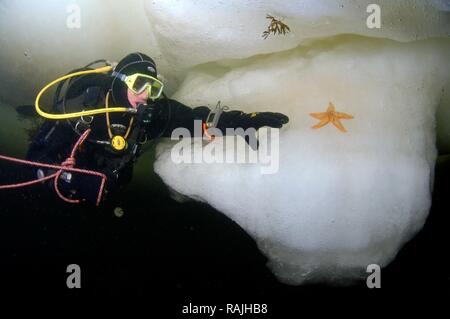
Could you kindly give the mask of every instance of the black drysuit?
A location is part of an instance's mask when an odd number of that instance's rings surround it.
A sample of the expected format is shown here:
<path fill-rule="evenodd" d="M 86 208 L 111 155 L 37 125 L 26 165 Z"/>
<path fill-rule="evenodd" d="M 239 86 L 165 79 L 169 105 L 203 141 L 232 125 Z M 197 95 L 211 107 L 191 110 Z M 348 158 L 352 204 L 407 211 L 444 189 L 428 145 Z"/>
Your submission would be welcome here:
<path fill-rule="evenodd" d="M 91 132 L 88 139 L 80 148 L 75 155 L 76 161 L 75 167 L 92 170 L 104 173 L 107 177 L 104 194 L 106 198 L 111 196 L 132 179 L 133 165 L 142 152 L 143 145 L 147 141 L 161 137 L 170 137 L 173 130 L 180 127 L 189 129 L 193 137 L 194 129 L 194 120 L 205 121 L 211 110 L 207 107 L 203 106 L 191 108 L 179 102 L 164 97 L 153 102 L 147 106 L 141 106 L 137 115 L 126 113 L 110 113 L 110 123 L 115 133 L 123 136 L 130 123 L 130 118 L 134 116 L 130 133 L 127 140 L 128 146 L 124 151 L 118 152 L 113 150 L 111 146 L 101 143 L 109 140 L 105 114 L 95 115 L 89 125 L 82 121 L 78 121 L 77 130 L 73 129 L 77 121 L 62 120 L 56 121 L 49 120 L 44 123 L 31 144 L 26 159 L 48 163 L 61 164 L 69 156 L 73 146 L 85 128 L 90 128 Z M 216 127 L 226 134 L 226 128 L 241 128 L 245 130 L 251 127 L 257 129 L 263 126 L 280 127 L 289 121 L 284 114 L 267 112 L 249 114 L 239 111 L 223 112 Z M 58 182 L 65 196 L 86 200 L 90 202 L 95 202 L 98 194 L 100 179 L 96 177 L 75 173 L 68 179 L 62 179 Z M 75 103 L 81 103 L 84 108 L 104 108 L 106 91 L 95 87 L 82 90 L 82 94 L 74 98 Z M 42 170 L 41 174 L 49 175 L 54 171 Z"/>

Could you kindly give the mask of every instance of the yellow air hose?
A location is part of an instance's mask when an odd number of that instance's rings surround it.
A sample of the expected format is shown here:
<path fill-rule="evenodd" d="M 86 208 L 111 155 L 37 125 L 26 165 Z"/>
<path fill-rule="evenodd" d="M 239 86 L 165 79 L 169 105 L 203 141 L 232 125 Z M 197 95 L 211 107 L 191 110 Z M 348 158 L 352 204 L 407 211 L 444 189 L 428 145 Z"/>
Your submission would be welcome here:
<path fill-rule="evenodd" d="M 106 66 L 91 70 L 81 71 L 69 74 L 61 77 L 51 82 L 44 87 L 38 94 L 35 101 L 35 108 L 37 113 L 44 118 L 56 120 L 74 118 L 84 116 L 90 116 L 104 113 L 121 112 L 127 112 L 130 110 L 124 107 L 100 108 L 96 109 L 77 112 L 68 113 L 64 114 L 53 114 L 45 112 L 41 109 L 39 103 L 40 99 L 47 89 L 56 84 L 66 79 L 81 75 L 96 73 L 103 73 L 108 72 L 112 70 L 112 66 Z"/>
<path fill-rule="evenodd" d="M 106 120 L 108 132 L 109 137 L 112 138 L 113 138 L 113 134 L 111 130 L 110 120 L 109 115 L 109 113 L 107 113 L 106 116 Z M 131 128 L 133 124 L 133 117 L 131 117 L 127 130 L 124 136 L 122 137 L 126 140 L 131 131 Z M 109 91 L 106 95 L 105 102 L 105 108 L 109 110 Z"/>

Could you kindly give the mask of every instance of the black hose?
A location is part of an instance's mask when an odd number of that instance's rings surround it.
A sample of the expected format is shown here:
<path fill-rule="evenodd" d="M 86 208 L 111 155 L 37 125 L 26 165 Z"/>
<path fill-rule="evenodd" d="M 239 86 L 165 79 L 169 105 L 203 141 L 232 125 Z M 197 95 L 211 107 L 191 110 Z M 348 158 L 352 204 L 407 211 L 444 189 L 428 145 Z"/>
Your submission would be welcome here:
<path fill-rule="evenodd" d="M 59 101 L 59 97 L 62 87 L 67 80 L 67 79 L 63 81 L 58 85 L 57 90 L 55 94 L 55 101 L 54 99 L 55 107 L 56 108 L 57 103 L 61 102 L 62 112 L 66 114 L 66 106 L 67 94 L 70 90 L 73 84 L 82 79 L 85 75 L 81 75 L 77 77 L 72 78 L 68 81 L 68 85 L 61 101 Z M 81 68 L 75 69 L 70 71 L 67 75 L 73 73 L 81 71 L 92 70 L 91 66 L 95 64 L 102 63 L 108 65 L 108 61 L 104 59 L 100 59 L 92 62 Z M 71 119 L 65 119 L 68 124 L 77 135 L 80 136 L 82 135 L 76 128 Z M 93 143 L 100 144 L 104 144 L 104 141 L 95 140 L 88 137 L 87 141 Z"/>

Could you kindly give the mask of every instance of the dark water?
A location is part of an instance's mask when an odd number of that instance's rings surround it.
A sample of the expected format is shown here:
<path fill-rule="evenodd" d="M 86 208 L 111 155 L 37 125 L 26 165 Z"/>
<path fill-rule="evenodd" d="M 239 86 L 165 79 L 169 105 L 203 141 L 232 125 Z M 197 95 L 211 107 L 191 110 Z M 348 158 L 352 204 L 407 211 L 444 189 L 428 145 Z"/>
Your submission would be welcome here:
<path fill-rule="evenodd" d="M 89 294 L 107 296 L 125 295 L 129 296 L 146 295 L 156 296 L 157 305 L 167 305 L 173 314 L 179 313 L 181 305 L 191 302 L 202 304 L 210 302 L 223 303 L 267 303 L 273 306 L 274 312 L 296 307 L 297 299 L 328 294 L 342 297 L 371 296 L 377 292 L 367 289 L 364 281 L 347 288 L 336 288 L 325 285 L 288 286 L 278 282 L 265 265 L 266 259 L 259 251 L 254 241 L 235 223 L 206 204 L 195 202 L 179 203 L 170 198 L 168 190 L 151 168 L 153 148 L 149 148 L 148 154 L 140 160 L 136 168 L 136 177 L 119 198 L 100 207 L 66 204 L 41 184 L 20 190 L 0 191 L 0 271 L 3 279 L 0 285 L 3 291 L 33 292 L 39 295 L 60 295 Z M 446 259 L 449 249 L 449 237 L 447 229 L 449 222 L 450 156 L 441 156 L 437 164 L 432 208 L 426 224 L 422 231 L 401 250 L 395 261 L 382 272 L 382 291 L 395 294 L 399 291 L 417 292 L 449 290 L 450 276 Z M 18 165 L 0 161 L 0 180 L 2 184 L 23 180 L 28 172 Z M 66 266 L 74 263 L 80 265 L 82 273 L 82 290 L 69 290 L 66 286 Z M 119 218 L 112 213 L 117 204 L 124 209 L 125 215 Z"/>

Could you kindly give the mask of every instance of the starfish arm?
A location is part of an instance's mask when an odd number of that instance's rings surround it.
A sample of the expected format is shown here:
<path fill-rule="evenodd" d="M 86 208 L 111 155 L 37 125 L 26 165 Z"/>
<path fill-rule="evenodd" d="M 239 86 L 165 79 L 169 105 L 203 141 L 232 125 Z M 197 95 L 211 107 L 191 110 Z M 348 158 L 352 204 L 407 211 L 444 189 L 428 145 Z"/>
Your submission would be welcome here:
<path fill-rule="evenodd" d="M 328 115 L 326 112 L 322 112 L 324 113 L 310 113 L 308 114 L 314 118 L 321 120 L 329 116 Z"/>
<path fill-rule="evenodd" d="M 331 112 L 335 111 L 335 107 L 334 107 L 333 103 L 330 102 L 328 108 L 327 107 L 327 112 Z"/>
<path fill-rule="evenodd" d="M 340 119 L 352 119 L 355 118 L 351 115 L 344 113 L 340 112 L 336 112 L 337 118 Z"/>
<path fill-rule="evenodd" d="M 332 120 L 333 125 L 338 128 L 341 132 L 347 132 L 347 131 L 340 121 L 338 120 L 340 119 L 336 118 Z"/>
<path fill-rule="evenodd" d="M 324 126 L 330 122 L 330 119 L 329 118 L 325 118 L 321 120 L 322 121 L 312 127 L 314 129 L 316 129 Z"/>

